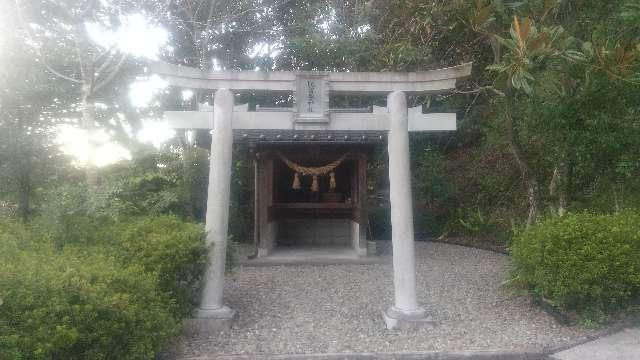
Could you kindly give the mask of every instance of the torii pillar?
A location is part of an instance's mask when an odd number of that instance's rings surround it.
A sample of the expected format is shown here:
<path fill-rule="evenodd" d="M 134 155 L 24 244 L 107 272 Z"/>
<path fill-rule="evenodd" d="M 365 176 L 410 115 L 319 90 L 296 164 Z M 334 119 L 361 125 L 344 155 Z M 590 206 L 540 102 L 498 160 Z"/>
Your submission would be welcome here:
<path fill-rule="evenodd" d="M 418 305 L 416 293 L 415 249 L 414 242 L 413 203 L 410 168 L 410 156 L 408 130 L 408 111 L 406 94 L 401 91 L 394 91 L 387 96 L 387 107 L 390 114 L 390 120 L 388 138 L 388 146 L 391 217 L 395 300 L 394 305 L 384 312 L 384 318 L 388 328 L 422 325 L 427 325 L 431 321 L 426 315 L 426 311 Z"/>
<path fill-rule="evenodd" d="M 450 131 L 456 129 L 456 117 L 454 113 L 422 114 L 421 108 L 407 109 L 407 92 L 414 94 L 440 92 L 455 88 L 456 80 L 471 75 L 471 63 L 450 68 L 416 73 L 343 73 L 269 72 L 201 72 L 197 70 L 163 63 L 152 63 L 150 67 L 172 85 L 190 88 L 217 90 L 214 97 L 213 120 L 211 124 L 211 112 L 165 112 L 165 116 L 176 128 L 198 128 L 213 129 L 206 223 L 210 265 L 206 273 L 201 305 L 193 324 L 198 325 L 196 331 L 202 334 L 229 324 L 236 312 L 223 305 L 224 272 L 229 211 L 229 192 L 233 130 L 255 130 L 270 129 L 319 131 L 388 131 L 388 146 L 393 259 L 394 304 L 383 313 L 387 328 L 426 326 L 433 324 L 425 311 L 420 305 L 417 298 L 409 146 L 408 131 Z M 226 89 L 286 91 L 293 92 L 297 104 L 288 112 L 279 113 L 259 112 L 234 112 L 232 91 Z M 355 113 L 333 112 L 329 108 L 329 92 L 351 93 L 388 94 L 386 111 L 374 108 L 373 113 Z"/>
<path fill-rule="evenodd" d="M 198 318 L 213 319 L 232 319 L 236 312 L 223 304 L 223 295 L 228 229 L 230 188 L 232 161 L 233 130 L 232 123 L 234 96 L 232 92 L 226 89 L 220 89 L 215 92 L 214 99 L 213 126 L 212 139 L 210 155 L 210 165 L 205 227 L 206 233 L 206 243 L 209 250 L 208 257 L 209 261 L 205 275 L 205 281 L 200 306 L 197 314 Z"/>

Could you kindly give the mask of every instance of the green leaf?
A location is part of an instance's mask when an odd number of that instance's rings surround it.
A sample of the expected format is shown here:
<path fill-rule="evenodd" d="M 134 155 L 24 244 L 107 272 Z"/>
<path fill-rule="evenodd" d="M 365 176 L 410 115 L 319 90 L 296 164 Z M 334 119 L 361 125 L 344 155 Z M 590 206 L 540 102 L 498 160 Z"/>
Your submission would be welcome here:
<path fill-rule="evenodd" d="M 502 64 L 494 64 L 487 66 L 487 70 L 501 73 L 506 72 L 508 68 L 506 65 Z"/>
<path fill-rule="evenodd" d="M 575 61 L 586 62 L 588 58 L 587 57 L 584 53 L 577 51 L 573 50 L 569 50 L 565 52 L 566 56 Z"/>
<path fill-rule="evenodd" d="M 582 51 L 584 55 L 590 58 L 594 56 L 594 52 L 593 45 L 591 42 L 584 42 L 582 45 Z"/>

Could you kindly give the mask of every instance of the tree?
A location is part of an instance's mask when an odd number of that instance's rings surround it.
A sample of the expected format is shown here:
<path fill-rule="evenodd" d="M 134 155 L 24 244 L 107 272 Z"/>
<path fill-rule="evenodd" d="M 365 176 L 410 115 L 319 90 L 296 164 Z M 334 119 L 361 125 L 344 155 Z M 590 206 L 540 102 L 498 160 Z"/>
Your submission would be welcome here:
<path fill-rule="evenodd" d="M 25 45 L 24 39 L 10 29 L 15 27 L 15 15 L 10 12 L 4 12 L 0 30 L 6 35 L 2 37 L 0 62 L 0 201 L 15 207 L 18 217 L 27 221 L 35 210 L 34 198 L 40 194 L 42 189 L 72 174 L 66 160 L 55 143 L 55 126 L 58 122 L 57 117 L 73 100 L 66 96 L 64 84 L 57 84 L 51 74 L 38 67 L 32 49 Z"/>
<path fill-rule="evenodd" d="M 467 108 L 460 133 L 455 136 L 464 144 L 484 144 L 497 137 L 508 147 L 525 185 L 528 207 L 527 224 L 535 222 L 545 199 L 560 215 L 564 212 L 575 184 L 589 178 L 592 185 L 596 179 L 574 170 L 588 168 L 613 173 L 620 163 L 628 175 L 630 154 L 614 144 L 632 139 L 637 122 L 637 109 L 632 100 L 638 92 L 638 39 L 640 35 L 638 24 L 631 22 L 640 15 L 636 1 L 600 2 L 577 0 L 556 1 L 552 0 L 505 1 L 486 0 L 450 2 L 397 0 L 389 2 L 373 2 L 374 27 L 381 38 L 378 58 L 384 68 L 397 69 L 420 69 L 431 66 L 474 61 L 474 74 L 459 92 L 463 97 L 456 101 L 458 105 Z M 614 90 L 615 95 L 598 97 L 610 102 L 605 108 L 594 94 L 604 89 Z M 605 139 L 608 145 L 591 146 L 586 144 L 596 138 Z M 543 190 L 539 184 L 549 182 L 547 197 L 542 195 Z M 480 124 L 477 136 L 467 131 L 479 127 L 473 123 Z M 593 152 L 596 148 L 606 155 L 598 156 Z M 583 99 L 602 106 L 589 106 Z M 603 156 L 607 161 L 594 161 Z M 597 119 L 598 126 L 589 126 Z"/>
<path fill-rule="evenodd" d="M 529 225 L 536 221 L 539 205 L 539 190 L 538 181 L 530 165 L 532 160 L 525 157 L 519 144 L 513 120 L 515 105 L 525 110 L 532 104 L 550 107 L 567 105 L 576 101 L 575 95 L 586 96 L 585 87 L 590 87 L 588 79 L 601 73 L 608 75 L 608 82 L 626 82 L 634 86 L 640 85 L 633 80 L 637 73 L 640 52 L 635 48 L 627 48 L 619 43 L 613 46 L 605 43 L 595 45 L 590 41 L 583 40 L 566 33 L 561 20 L 559 25 L 547 24 L 550 14 L 561 14 L 561 2 L 547 1 L 540 7 L 536 7 L 535 1 L 527 10 L 537 16 L 538 27 L 531 18 L 520 18 L 514 14 L 508 37 L 495 36 L 504 49 L 504 54 L 498 63 L 488 67 L 489 71 L 495 71 L 506 95 L 504 102 L 505 138 L 521 170 L 527 184 L 530 209 L 527 224 Z M 548 122 L 546 127 L 537 127 L 542 131 L 551 131 L 547 137 L 539 136 L 552 157 L 551 162 L 553 168 L 549 189 L 552 196 L 558 194 L 557 214 L 564 214 L 567 200 L 566 196 L 567 170 L 569 153 L 589 148 L 570 148 L 566 146 L 569 139 L 565 131 Z M 535 129 L 536 118 L 524 115 L 519 128 Z M 599 111 L 591 107 L 579 109 L 580 113 L 590 110 L 592 116 Z M 625 116 L 612 108 L 612 116 Z M 615 101 L 623 110 L 628 103 Z M 605 82 L 597 84 L 601 88 L 609 87 Z M 529 99 L 522 99 L 518 92 L 525 94 Z M 575 131 L 578 124 L 574 123 L 571 129 Z M 538 158 L 546 156 L 540 151 Z M 591 37 L 597 41 L 597 33 Z M 545 161 L 537 161 L 541 166 Z M 552 118 L 557 121 L 568 120 Z M 607 42 L 613 39 L 607 37 Z"/>
<path fill-rule="evenodd" d="M 135 13 L 144 12 L 145 6 L 152 10 L 159 5 L 155 3 L 144 3 L 133 1 L 118 2 L 113 4 L 89 0 L 64 1 L 52 0 L 24 3 L 19 0 L 15 0 L 15 9 L 28 43 L 33 49 L 39 63 L 48 71 L 59 79 L 68 82 L 70 90 L 77 96 L 77 105 L 70 112 L 79 111 L 81 127 L 86 130 L 89 141 L 89 159 L 95 147 L 93 135 L 97 126 L 105 126 L 111 122 L 120 123 L 117 117 L 98 116 L 96 106 L 98 100 L 117 79 L 121 75 L 129 57 L 127 51 L 116 41 L 109 41 L 108 34 L 104 33 L 103 29 L 111 29 L 113 34 L 113 29 L 123 28 L 129 23 L 142 21 L 141 15 L 131 16 Z M 95 167 L 90 162 L 86 166 L 86 182 L 94 186 L 98 183 Z"/>

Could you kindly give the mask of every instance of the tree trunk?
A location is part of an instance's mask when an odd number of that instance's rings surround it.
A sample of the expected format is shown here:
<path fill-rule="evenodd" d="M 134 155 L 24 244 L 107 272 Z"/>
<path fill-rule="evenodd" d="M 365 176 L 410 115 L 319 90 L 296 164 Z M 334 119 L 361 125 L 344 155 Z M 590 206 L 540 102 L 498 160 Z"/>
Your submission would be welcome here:
<path fill-rule="evenodd" d="M 558 216 L 563 217 L 566 213 L 568 198 L 568 194 L 567 190 L 568 186 L 568 181 L 567 179 L 568 175 L 568 171 L 566 161 L 562 160 L 560 163 L 558 168 L 559 170 L 558 198 Z"/>
<path fill-rule="evenodd" d="M 619 214 L 622 211 L 623 205 L 622 206 L 623 201 L 623 197 L 624 189 L 623 185 L 616 182 L 613 186 L 614 204 L 614 210 L 615 214 Z M 618 185 L 620 188 L 620 193 L 618 190 Z"/>
<path fill-rule="evenodd" d="M 85 179 L 87 184 L 91 187 L 97 187 L 98 183 L 97 169 L 95 163 L 93 162 L 95 158 L 95 151 L 96 145 L 94 140 L 95 124 L 95 103 L 88 98 L 87 92 L 88 90 L 83 85 L 82 108 L 82 128 L 86 131 L 87 141 L 87 162 L 85 165 Z"/>
<path fill-rule="evenodd" d="M 86 133 L 87 139 L 87 162 L 85 165 L 85 180 L 90 187 L 94 187 L 98 186 L 98 172 L 95 163 L 93 162 L 95 158 L 95 142 L 94 137 L 96 117 L 96 108 L 94 102 L 88 98 L 83 85 L 82 105 L 81 103 L 82 111 L 82 127 Z"/>
<path fill-rule="evenodd" d="M 24 171 L 19 178 L 19 182 L 18 189 L 19 187 L 18 202 L 18 215 L 21 220 L 25 222 L 28 221 L 31 214 L 31 202 L 30 204 L 32 190 L 31 177 L 30 175 L 31 165 L 29 165 L 23 169 Z"/>
<path fill-rule="evenodd" d="M 538 182 L 532 172 L 531 168 L 522 155 L 519 145 L 516 140 L 514 131 L 512 114 L 511 113 L 511 108 L 507 103 L 505 110 L 505 139 L 513 156 L 521 171 L 523 179 L 527 188 L 527 194 L 529 209 L 527 221 L 527 228 L 537 222 L 539 205 L 539 187 Z"/>
<path fill-rule="evenodd" d="M 538 218 L 539 200 L 539 191 L 538 182 L 534 179 L 524 179 L 527 183 L 527 194 L 529 206 L 529 211 L 526 226 L 527 229 L 532 225 L 536 223 Z"/>
<path fill-rule="evenodd" d="M 559 192 L 558 197 L 558 215 L 561 217 L 565 215 L 566 214 L 567 200 L 567 194 L 566 189 L 562 188 Z"/>
<path fill-rule="evenodd" d="M 551 198 L 551 202 L 550 207 L 552 212 L 561 217 L 566 214 L 567 198 L 566 173 L 567 173 L 565 164 L 562 160 L 558 165 L 555 166 L 552 178 L 549 185 L 549 194 Z M 557 207 L 554 208 L 553 201 L 557 201 Z"/>

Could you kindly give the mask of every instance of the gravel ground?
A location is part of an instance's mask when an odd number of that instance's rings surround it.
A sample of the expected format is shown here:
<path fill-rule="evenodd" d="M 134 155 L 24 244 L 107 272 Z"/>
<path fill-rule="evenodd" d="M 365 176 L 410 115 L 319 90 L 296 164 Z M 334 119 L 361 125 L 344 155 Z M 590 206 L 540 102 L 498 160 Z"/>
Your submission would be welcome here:
<path fill-rule="evenodd" d="M 562 326 L 551 317 L 524 298 L 508 291 L 501 286 L 507 269 L 508 258 L 504 255 L 482 250 L 445 244 L 418 242 L 417 246 L 418 296 L 438 324 L 435 328 L 412 331 L 387 331 L 381 314 L 393 301 L 392 269 L 391 264 L 271 267 L 244 267 L 228 278 L 225 289 L 226 303 L 238 311 L 241 316 L 230 331 L 212 339 L 181 339 L 173 355 L 177 358 L 221 354 L 289 354 L 314 353 L 497 350 L 528 350 L 559 346 L 587 335 L 594 335 L 597 331 L 576 327 Z"/>

